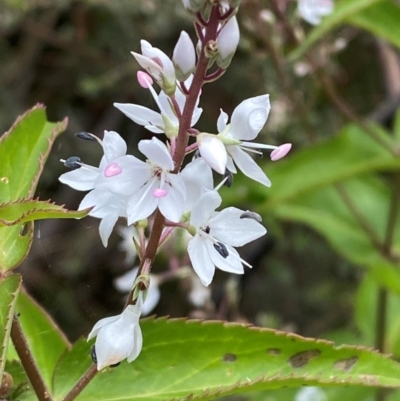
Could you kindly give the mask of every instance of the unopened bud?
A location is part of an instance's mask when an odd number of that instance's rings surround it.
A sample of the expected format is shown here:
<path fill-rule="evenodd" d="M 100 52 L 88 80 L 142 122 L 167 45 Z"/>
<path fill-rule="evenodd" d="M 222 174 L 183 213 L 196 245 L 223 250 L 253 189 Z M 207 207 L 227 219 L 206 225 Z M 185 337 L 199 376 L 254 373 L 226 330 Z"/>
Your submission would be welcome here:
<path fill-rule="evenodd" d="M 227 157 L 227 153 L 224 145 L 220 139 L 215 135 L 204 133 L 200 133 L 197 137 L 198 148 L 202 157 L 207 164 L 213 169 L 220 174 L 224 174 L 226 169 Z"/>
<path fill-rule="evenodd" d="M 176 76 L 179 81 L 185 81 L 195 69 L 196 58 L 195 49 L 193 43 L 188 34 L 183 30 L 180 35 L 179 39 L 174 49 L 172 61 L 174 62 Z"/>
<path fill-rule="evenodd" d="M 217 39 L 218 53 L 216 61 L 218 66 L 223 69 L 226 69 L 229 65 L 239 43 L 240 35 L 239 27 L 235 16 L 228 20 L 228 22 L 224 25 L 219 34 Z"/>
<path fill-rule="evenodd" d="M 246 211 L 240 215 L 240 219 L 242 219 L 249 218 L 254 220 L 260 223 L 262 222 L 262 217 L 258 214 L 254 212 L 248 211 Z"/>
<path fill-rule="evenodd" d="M 5 397 L 9 396 L 12 392 L 14 384 L 14 382 L 13 378 L 9 373 L 5 372 L 3 372 L 3 374 L 0 386 L 0 397 Z"/>

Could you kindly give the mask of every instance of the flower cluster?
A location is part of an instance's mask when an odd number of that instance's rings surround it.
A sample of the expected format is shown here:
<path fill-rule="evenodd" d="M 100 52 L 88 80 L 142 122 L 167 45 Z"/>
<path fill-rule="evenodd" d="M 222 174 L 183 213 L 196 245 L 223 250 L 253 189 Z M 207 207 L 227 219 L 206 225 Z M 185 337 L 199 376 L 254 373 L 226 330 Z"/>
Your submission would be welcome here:
<path fill-rule="evenodd" d="M 133 243 L 141 260 L 137 279 L 121 280 L 117 286 L 128 282 L 133 283 L 127 307 L 121 315 L 103 319 L 95 325 L 88 338 L 97 336 L 95 351 L 98 370 L 127 358 L 129 363 L 139 355 L 142 344 L 142 338 L 138 322 L 146 294 L 155 300 L 149 310 L 158 302 L 159 294 L 154 296 L 154 286 L 149 287 L 151 263 L 157 250 L 148 250 L 145 230 L 153 213 L 157 211 L 159 217 L 153 224 L 163 225 L 152 231 L 162 233 L 156 240 L 161 246 L 176 227 L 184 228 L 191 236 L 186 248 L 192 265 L 203 286 L 209 286 L 217 268 L 229 273 L 244 274 L 244 266 L 251 267 L 235 249 L 261 237 L 266 233 L 258 214 L 232 207 L 217 211 L 223 201 L 218 191 L 221 185 L 232 185 L 233 175 L 239 170 L 252 180 L 269 187 L 272 183 L 250 155 L 261 154 L 262 149 L 272 150 L 270 159 L 275 161 L 285 156 L 291 148 L 290 144 L 277 146 L 251 142 L 257 137 L 267 121 L 271 106 L 269 96 L 265 94 L 245 100 L 235 108 L 230 118 L 221 110 L 217 123 L 217 133 L 202 132 L 194 128 L 201 117 L 200 98 L 202 85 L 219 77 L 228 66 L 239 43 L 239 28 L 235 17 L 236 5 L 231 0 L 211 3 L 199 0 L 183 1 L 188 11 L 202 20 L 195 22 L 198 37 L 197 52 L 194 44 L 186 32 L 181 33 L 171 59 L 163 52 L 146 41 L 141 40 L 141 53 L 131 53 L 143 69 L 138 74 L 139 84 L 152 95 L 159 110 L 155 111 L 136 104 L 114 103 L 116 107 L 132 120 L 154 134 L 165 134 L 165 142 L 161 136 L 139 141 L 138 148 L 144 157 L 140 158 L 127 154 L 127 144 L 117 132 L 105 131 L 102 140 L 90 133 L 82 132 L 76 135 L 82 139 L 97 142 L 102 147 L 104 154 L 98 167 L 88 165 L 76 156 L 61 161 L 72 170 L 60 176 L 60 181 L 77 190 L 88 192 L 79 206 L 79 210 L 90 208 L 90 215 L 101 220 L 99 227 L 100 237 L 105 247 L 118 218 L 123 218 L 132 230 Z M 220 175 L 218 187 L 214 187 L 213 170 Z M 160 87 L 158 94 L 154 84 Z M 190 160 L 184 160 L 190 154 Z"/>

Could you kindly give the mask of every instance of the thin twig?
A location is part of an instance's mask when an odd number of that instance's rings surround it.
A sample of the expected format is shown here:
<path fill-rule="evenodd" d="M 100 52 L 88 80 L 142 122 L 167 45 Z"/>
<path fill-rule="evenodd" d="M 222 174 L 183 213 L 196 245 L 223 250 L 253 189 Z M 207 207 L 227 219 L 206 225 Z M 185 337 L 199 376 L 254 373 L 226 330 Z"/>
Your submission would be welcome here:
<path fill-rule="evenodd" d="M 95 364 L 92 364 L 91 366 L 85 373 L 81 378 L 75 385 L 68 394 L 64 397 L 63 401 L 73 401 L 82 391 L 95 376 L 98 372 L 97 368 Z"/>

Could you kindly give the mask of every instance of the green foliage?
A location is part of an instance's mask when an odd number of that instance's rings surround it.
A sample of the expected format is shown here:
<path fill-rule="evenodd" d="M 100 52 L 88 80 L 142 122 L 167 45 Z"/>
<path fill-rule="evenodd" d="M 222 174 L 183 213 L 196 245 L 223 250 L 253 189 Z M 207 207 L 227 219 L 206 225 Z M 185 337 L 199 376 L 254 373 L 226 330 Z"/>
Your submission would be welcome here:
<path fill-rule="evenodd" d="M 319 40 L 327 33 L 343 23 L 351 23 L 367 30 L 399 47 L 400 47 L 399 31 L 400 5 L 393 0 L 341 0 L 336 3 L 334 12 L 325 18 L 321 24 L 312 30 L 305 40 L 290 54 L 289 58 L 293 60 L 297 59 L 303 55 Z"/>
<path fill-rule="evenodd" d="M 3 374 L 6 361 L 6 357 L 10 334 L 13 316 L 18 294 L 21 284 L 21 277 L 18 275 L 14 275 L 6 277 L 0 279 L 0 351 L 0 383 Z"/>
<path fill-rule="evenodd" d="M 0 271 L 5 271 L 16 267 L 24 260 L 32 243 L 33 229 L 33 220 L 47 218 L 76 218 L 84 216 L 88 213 L 69 212 L 61 207 L 53 204 L 32 199 L 46 160 L 55 139 L 66 128 L 66 120 L 60 123 L 51 123 L 47 121 L 44 107 L 38 105 L 17 119 L 12 128 L 0 138 L 0 204 Z"/>
<path fill-rule="evenodd" d="M 20 224 L 40 219 L 71 218 L 81 218 L 87 216 L 87 210 L 83 211 L 70 211 L 58 205 L 46 201 L 32 200 L 23 200 L 15 202 L 0 205 L 0 227 Z"/>
<path fill-rule="evenodd" d="M 385 356 L 360 347 L 340 346 L 322 340 L 308 339 L 292 334 L 228 323 L 157 319 L 145 319 L 141 324 L 145 340 L 142 352 L 138 359 L 129 365 L 125 361 L 118 367 L 101 371 L 77 399 L 82 400 L 179 400 L 184 399 L 211 400 L 225 395 L 253 390 L 272 389 L 288 386 L 299 386 L 303 384 L 327 386 L 352 385 L 395 387 L 400 386 L 400 365 Z M 55 399 L 60 400 L 91 364 L 89 344 L 79 341 L 60 361 L 56 369 L 54 380 Z"/>
<path fill-rule="evenodd" d="M 62 333 L 46 312 L 29 296 L 25 292 L 21 292 L 18 298 L 16 308 L 16 312 L 20 313 L 19 320 L 24 334 L 30 349 L 45 383 L 51 389 L 52 383 L 53 372 L 60 357 L 69 347 L 69 343 Z"/>

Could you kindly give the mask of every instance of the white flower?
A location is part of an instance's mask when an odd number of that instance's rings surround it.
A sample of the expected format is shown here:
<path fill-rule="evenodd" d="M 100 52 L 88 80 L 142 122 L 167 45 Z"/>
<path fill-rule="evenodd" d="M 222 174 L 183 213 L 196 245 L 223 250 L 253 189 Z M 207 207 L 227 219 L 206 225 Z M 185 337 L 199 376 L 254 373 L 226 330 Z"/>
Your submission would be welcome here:
<path fill-rule="evenodd" d="M 211 283 L 216 267 L 224 271 L 239 274 L 243 274 L 243 263 L 250 267 L 252 267 L 242 260 L 234 247 L 242 246 L 260 237 L 266 233 L 266 229 L 260 224 L 252 218 L 241 218 L 245 211 L 232 207 L 227 208 L 219 212 L 214 212 L 217 207 L 221 205 L 222 200 L 219 194 L 215 191 L 209 191 L 202 195 L 194 206 L 190 218 L 191 231 L 195 236 L 188 242 L 188 251 L 191 262 L 195 271 L 203 284 L 207 286 Z"/>
<path fill-rule="evenodd" d="M 182 215 L 186 196 L 186 191 L 183 181 L 179 175 L 170 173 L 174 168 L 174 162 L 165 144 L 154 137 L 150 140 L 143 140 L 139 142 L 139 150 L 148 158 L 144 173 L 146 177 L 146 181 L 142 187 L 129 197 L 127 208 L 128 226 L 151 215 L 155 210 L 158 207 L 164 217 L 173 222 L 179 222 Z"/>
<path fill-rule="evenodd" d="M 126 198 L 120 195 L 117 195 L 110 192 L 98 189 L 94 189 L 87 194 L 80 203 L 78 210 L 83 210 L 93 206 L 93 208 L 89 213 L 90 216 L 101 219 L 99 227 L 99 231 L 102 242 L 105 247 L 107 247 L 109 237 L 119 217 L 126 217 Z"/>
<path fill-rule="evenodd" d="M 179 81 L 185 81 L 194 70 L 195 69 L 196 57 L 195 49 L 193 43 L 188 34 L 183 30 L 180 35 L 179 39 L 174 49 L 172 61 L 173 60 L 177 77 Z"/>
<path fill-rule="evenodd" d="M 190 212 L 197 201 L 200 197 L 204 191 L 204 189 L 209 190 L 213 190 L 213 178 L 211 169 L 202 158 L 197 158 L 185 166 L 185 168 L 181 171 L 180 176 L 185 184 L 186 192 L 186 199 L 184 207 L 184 212 Z"/>
<path fill-rule="evenodd" d="M 116 107 L 136 123 L 143 126 L 148 130 L 156 134 L 165 133 L 168 138 L 177 136 L 179 128 L 179 121 L 168 97 L 162 90 L 158 96 L 152 87 L 150 82 L 148 82 L 148 87 L 153 97 L 161 112 L 159 113 L 140 105 L 125 103 L 127 104 L 114 103 L 115 108 Z M 186 97 L 182 92 L 180 88 L 177 88 L 174 95 L 177 103 L 182 112 L 186 102 Z M 203 109 L 198 107 L 199 99 L 198 99 L 192 116 L 191 127 L 195 126 L 201 115 Z M 193 78 L 191 75 L 185 82 L 185 85 L 190 86 Z"/>
<path fill-rule="evenodd" d="M 131 265 L 135 260 L 137 256 L 137 252 L 133 238 L 137 239 L 138 244 L 139 242 L 139 238 L 138 231 L 134 225 L 129 226 L 122 226 L 118 227 L 118 232 L 122 238 L 122 240 L 119 245 L 120 250 L 126 253 L 125 263 L 129 264 Z"/>
<path fill-rule="evenodd" d="M 218 35 L 217 40 L 218 53 L 216 62 L 219 67 L 225 69 L 228 67 L 236 50 L 239 43 L 240 37 L 240 33 L 239 28 L 236 17 L 232 16 L 228 21 L 222 28 Z"/>
<path fill-rule="evenodd" d="M 79 168 L 61 175 L 59 179 L 62 183 L 66 184 L 75 189 L 84 191 L 94 189 L 94 188 L 109 191 L 115 194 L 125 195 L 129 195 L 134 192 L 137 188 L 142 186 L 144 177 L 140 173 L 145 164 L 134 156 L 126 155 L 127 147 L 125 141 L 121 138 L 119 134 L 113 131 L 105 131 L 104 137 L 103 141 L 98 140 L 103 147 L 104 153 L 98 168 L 78 162 Z"/>
<path fill-rule="evenodd" d="M 143 341 L 141 330 L 139 324 L 139 320 L 141 311 L 138 305 L 129 305 L 121 314 L 116 316 L 105 318 L 97 322 L 88 336 L 88 341 L 96 336 L 95 349 L 97 364 L 97 369 L 100 370 L 107 366 L 118 363 L 126 358 L 128 363 L 136 359 L 141 352 Z"/>
<path fill-rule="evenodd" d="M 313 25 L 317 25 L 321 23 L 321 18 L 332 13 L 334 8 L 334 4 L 332 0 L 298 0 L 298 9 L 299 13 L 304 20 Z"/>
<path fill-rule="evenodd" d="M 286 144 L 278 146 L 247 142 L 247 141 L 255 139 L 265 124 L 269 115 L 270 107 L 269 95 L 263 95 L 247 99 L 239 104 L 233 112 L 230 124 L 227 124 L 228 120 L 228 115 L 221 110 L 217 123 L 219 135 L 204 134 L 197 135 L 197 141 L 200 153 L 207 163 L 218 172 L 221 173 L 225 172 L 224 166 L 233 173 L 237 172 L 235 165 L 248 177 L 267 186 L 271 185 L 270 181 L 262 170 L 247 152 L 261 154 L 260 149 L 273 149 L 271 156 L 272 161 L 278 160 L 286 155 L 291 148 L 291 144 Z M 224 149 L 220 144 L 216 145 L 218 140 L 224 145 Z"/>
<path fill-rule="evenodd" d="M 150 284 L 148 289 L 146 298 L 144 302 L 141 307 L 143 315 L 149 314 L 157 305 L 160 299 L 160 292 L 158 278 L 156 275 L 150 274 Z M 135 268 L 114 280 L 114 284 L 117 289 L 122 292 L 129 292 L 132 288 L 138 272 L 138 267 Z"/>
<path fill-rule="evenodd" d="M 206 287 L 203 285 L 198 277 L 193 275 L 192 280 L 192 287 L 188 297 L 190 301 L 194 306 L 199 308 L 204 306 L 211 298 L 211 293 L 210 288 Z"/>
<path fill-rule="evenodd" d="M 159 49 L 154 47 L 148 42 L 144 40 L 141 40 L 141 46 L 142 54 L 132 52 L 132 54 L 140 65 L 143 68 L 155 79 L 158 84 L 166 93 L 171 94 L 175 92 L 176 83 L 174 66 L 170 58 L 163 52 Z"/>

